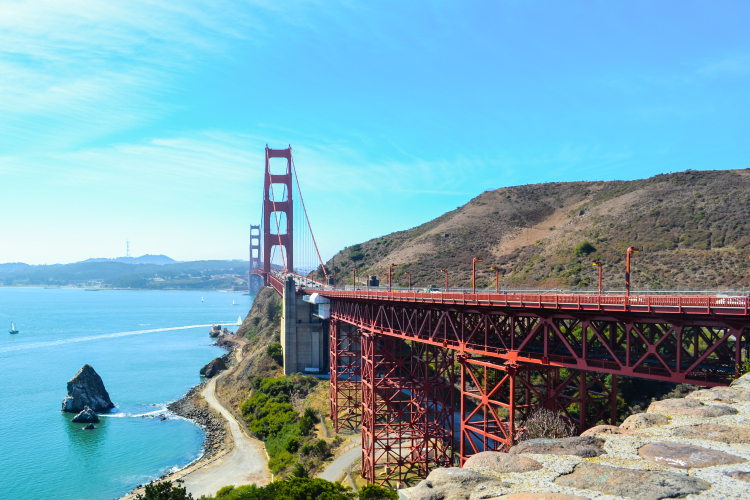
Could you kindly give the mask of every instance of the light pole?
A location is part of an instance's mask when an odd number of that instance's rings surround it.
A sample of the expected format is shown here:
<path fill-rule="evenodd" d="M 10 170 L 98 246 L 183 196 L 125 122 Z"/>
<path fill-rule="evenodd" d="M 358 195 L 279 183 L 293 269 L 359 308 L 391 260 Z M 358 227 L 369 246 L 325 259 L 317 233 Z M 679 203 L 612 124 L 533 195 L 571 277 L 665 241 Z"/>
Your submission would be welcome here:
<path fill-rule="evenodd" d="M 389 265 L 388 274 L 388 288 L 389 294 L 392 290 L 391 289 L 391 282 L 392 268 L 398 266 L 395 264 L 391 264 Z"/>
<path fill-rule="evenodd" d="M 602 266 L 601 261 L 597 260 L 592 262 L 592 265 L 598 267 L 598 292 L 600 296 L 602 292 Z"/>
<path fill-rule="evenodd" d="M 475 263 L 478 262 L 482 262 L 483 260 L 484 259 L 474 257 L 472 261 L 472 292 L 474 295 L 475 291 Z"/>
<path fill-rule="evenodd" d="M 496 294 L 499 293 L 499 269 L 496 267 L 491 267 L 490 270 L 495 270 L 496 272 Z"/>
<path fill-rule="evenodd" d="M 408 290 L 410 293 L 411 289 L 411 274 L 408 272 L 406 272 L 404 273 L 408 275 Z"/>
<path fill-rule="evenodd" d="M 333 274 L 333 283 L 334 291 L 336 288 L 336 277 L 339 272 L 334 271 Z"/>
<path fill-rule="evenodd" d="M 626 287 L 626 296 L 629 296 L 630 292 L 630 257 L 631 253 L 639 252 L 640 249 L 633 247 L 628 247 L 626 254 L 626 271 L 625 275 Z"/>
<path fill-rule="evenodd" d="M 353 271 L 354 274 L 353 279 L 353 288 L 355 292 L 356 290 L 356 272 L 360 269 L 358 268 L 354 268 Z"/>
<path fill-rule="evenodd" d="M 446 269 L 442 269 L 439 271 L 445 273 L 445 291 L 447 294 L 448 290 L 448 272 Z"/>

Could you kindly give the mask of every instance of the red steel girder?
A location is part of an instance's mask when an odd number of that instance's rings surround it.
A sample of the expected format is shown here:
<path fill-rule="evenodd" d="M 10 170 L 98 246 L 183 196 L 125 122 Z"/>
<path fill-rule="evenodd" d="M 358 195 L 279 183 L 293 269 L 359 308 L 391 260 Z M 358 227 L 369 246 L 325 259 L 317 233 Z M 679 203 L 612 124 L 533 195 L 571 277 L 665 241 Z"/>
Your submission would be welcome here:
<path fill-rule="evenodd" d="M 750 345 L 750 319 L 726 316 L 668 315 L 625 313 L 614 315 L 608 312 L 514 311 L 468 306 L 362 300 L 336 296 L 331 298 L 331 316 L 386 335 L 452 348 L 460 353 L 495 357 L 516 363 L 526 363 L 705 386 L 724 385 L 737 375 L 742 347 Z"/>
<path fill-rule="evenodd" d="M 362 476 L 372 483 L 403 483 L 410 478 L 426 476 L 432 468 L 451 466 L 454 460 L 453 443 L 453 388 L 455 380 L 452 351 L 423 344 L 406 342 L 397 338 L 375 334 L 364 329 L 362 333 Z"/>
<path fill-rule="evenodd" d="M 355 429 L 360 425 L 362 416 L 361 387 L 361 363 L 362 359 L 361 344 L 361 335 L 359 327 L 335 320 L 330 320 L 330 357 L 330 417 L 337 433 L 344 426 L 350 429 Z"/>

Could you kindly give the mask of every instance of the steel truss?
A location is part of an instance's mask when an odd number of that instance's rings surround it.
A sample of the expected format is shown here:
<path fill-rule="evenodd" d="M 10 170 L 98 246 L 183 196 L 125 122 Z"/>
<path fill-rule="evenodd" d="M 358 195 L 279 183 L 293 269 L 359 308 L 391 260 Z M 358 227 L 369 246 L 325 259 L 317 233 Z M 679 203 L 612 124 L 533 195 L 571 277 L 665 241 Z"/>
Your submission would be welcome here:
<path fill-rule="evenodd" d="M 391 484 L 395 482 L 402 484 L 417 478 L 424 478 L 432 468 L 451 466 L 454 462 L 453 437 L 454 422 L 453 407 L 455 376 L 453 351 L 449 349 L 377 334 L 363 329 L 362 334 L 362 474 L 370 483 Z"/>
<path fill-rule="evenodd" d="M 461 367 L 461 466 L 471 455 L 484 451 L 506 451 L 520 440 L 525 431 L 524 425 L 539 407 L 561 413 L 580 432 L 599 423 L 616 425 L 617 386 L 616 377 L 608 377 L 604 374 L 527 364 L 519 365 L 489 357 L 472 357 L 458 356 Z"/>
<path fill-rule="evenodd" d="M 485 307 L 363 300 L 331 296 L 331 316 L 377 333 L 454 349 L 463 355 L 491 356 L 519 364 L 533 364 L 674 382 L 710 386 L 728 384 L 738 373 L 742 347 L 750 345 L 750 331 L 747 318 L 741 317 L 627 312 L 620 316 L 610 312 L 592 311 L 516 311 L 494 307 Z"/>
<path fill-rule="evenodd" d="M 334 319 L 330 321 L 330 417 L 337 433 L 344 427 L 354 430 L 360 425 L 362 416 L 361 387 L 361 363 L 362 357 L 360 328 Z"/>

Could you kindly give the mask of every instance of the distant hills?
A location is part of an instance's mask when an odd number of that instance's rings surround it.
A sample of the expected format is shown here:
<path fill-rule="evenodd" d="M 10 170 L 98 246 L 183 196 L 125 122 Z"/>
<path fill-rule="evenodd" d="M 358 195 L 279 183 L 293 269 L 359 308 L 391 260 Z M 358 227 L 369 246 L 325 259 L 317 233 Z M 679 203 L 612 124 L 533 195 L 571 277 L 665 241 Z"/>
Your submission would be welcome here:
<path fill-rule="evenodd" d="M 80 262 L 120 262 L 128 264 L 148 264 L 165 265 L 179 262 L 164 255 L 153 255 L 147 254 L 139 257 L 120 257 L 112 259 L 106 259 L 102 258 L 94 259 L 88 259 Z"/>
<path fill-rule="evenodd" d="M 410 272 L 413 285 L 444 285 L 445 275 L 439 271 L 447 268 L 450 286 L 471 286 L 472 258 L 484 258 L 477 266 L 477 284 L 482 287 L 495 287 L 495 273 L 490 267 L 498 267 L 500 287 L 519 289 L 597 289 L 597 269 L 591 262 L 598 259 L 603 263 L 603 282 L 605 290 L 624 290 L 625 251 L 630 245 L 642 249 L 632 259 L 632 288 L 644 290 L 690 290 L 719 289 L 750 290 L 750 169 L 741 170 L 687 171 L 632 181 L 545 183 L 510 187 L 486 191 L 466 204 L 418 227 L 397 232 L 349 247 L 336 254 L 333 261 L 342 278 L 351 280 L 353 267 L 359 268 L 357 275 L 377 274 L 383 284 L 389 264 L 395 264 L 392 281 L 406 286 Z"/>

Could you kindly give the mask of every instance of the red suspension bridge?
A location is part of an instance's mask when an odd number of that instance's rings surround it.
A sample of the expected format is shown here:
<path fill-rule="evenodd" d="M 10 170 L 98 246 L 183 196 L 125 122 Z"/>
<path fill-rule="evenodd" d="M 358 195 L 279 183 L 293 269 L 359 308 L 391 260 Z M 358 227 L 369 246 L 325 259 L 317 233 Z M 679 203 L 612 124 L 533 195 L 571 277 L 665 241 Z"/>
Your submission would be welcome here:
<path fill-rule="evenodd" d="M 319 269 L 328 276 L 317 249 L 299 186 L 291 150 L 267 150 L 262 222 L 259 239 L 251 240 L 251 274 L 256 285 L 271 286 L 283 295 L 286 283 L 293 282 L 296 296 L 316 294 L 331 303 L 327 317 L 330 379 L 330 415 L 336 428 L 362 426 L 362 474 L 370 483 L 401 482 L 414 477 L 425 477 L 432 468 L 464 463 L 469 456 L 482 451 L 507 451 L 523 433 L 523 424 L 538 407 L 560 412 L 581 432 L 600 423 L 616 425 L 617 385 L 618 376 L 707 386 L 726 385 L 735 377 L 750 345 L 750 300 L 746 297 L 665 295 L 624 295 L 536 293 L 433 293 L 349 288 L 343 290 L 309 280 L 310 270 Z M 286 159 L 285 173 L 272 174 L 269 161 L 274 158 Z M 299 193 L 301 206 L 294 219 L 292 192 Z M 294 256 L 302 256 L 302 265 L 294 266 Z"/>

